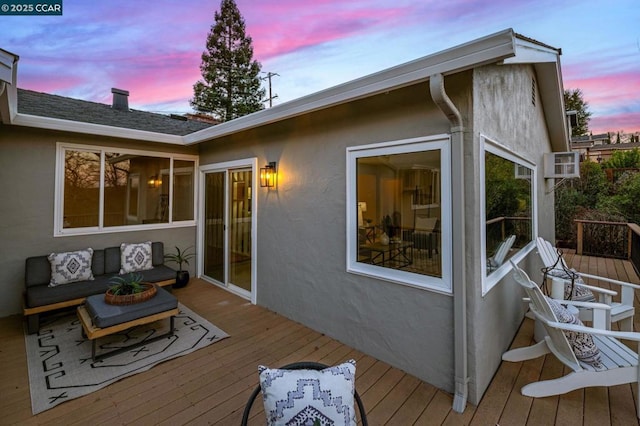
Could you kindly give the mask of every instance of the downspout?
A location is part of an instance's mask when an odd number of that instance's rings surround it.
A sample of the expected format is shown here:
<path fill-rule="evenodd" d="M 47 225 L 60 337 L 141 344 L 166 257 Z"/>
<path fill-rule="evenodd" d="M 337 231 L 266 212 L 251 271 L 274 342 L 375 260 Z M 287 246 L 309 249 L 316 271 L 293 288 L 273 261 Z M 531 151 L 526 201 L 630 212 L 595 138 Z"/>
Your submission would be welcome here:
<path fill-rule="evenodd" d="M 430 93 L 432 98 L 441 111 L 445 114 L 451 124 L 451 178 L 452 192 L 451 196 L 452 214 L 452 272 L 454 336 L 454 368 L 455 390 L 453 405 L 453 411 L 463 413 L 467 402 L 468 392 L 467 332 L 466 304 L 465 253 L 465 218 L 464 185 L 463 126 L 461 114 L 446 94 L 444 86 L 444 76 L 439 73 L 430 76 Z"/>

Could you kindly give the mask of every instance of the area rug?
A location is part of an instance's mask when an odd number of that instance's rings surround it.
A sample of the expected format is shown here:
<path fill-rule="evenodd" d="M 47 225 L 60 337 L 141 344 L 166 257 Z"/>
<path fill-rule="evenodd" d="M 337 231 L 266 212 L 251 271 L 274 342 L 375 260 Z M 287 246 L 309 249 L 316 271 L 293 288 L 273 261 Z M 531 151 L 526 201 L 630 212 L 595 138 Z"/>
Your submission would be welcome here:
<path fill-rule="evenodd" d="M 25 337 L 32 408 L 34 415 L 64 402 L 93 392 L 121 379 L 147 370 L 160 363 L 192 352 L 226 338 L 227 334 L 180 303 L 179 312 L 174 321 L 174 335 L 146 344 L 142 344 L 122 353 L 93 362 L 91 357 L 92 347 L 91 341 L 82 337 L 82 328 L 75 313 L 45 318 L 38 333 L 29 335 L 25 329 Z M 145 341 L 166 333 L 169 327 L 169 318 L 154 323 L 140 326 L 126 331 L 98 339 L 97 354 L 98 354 Z"/>

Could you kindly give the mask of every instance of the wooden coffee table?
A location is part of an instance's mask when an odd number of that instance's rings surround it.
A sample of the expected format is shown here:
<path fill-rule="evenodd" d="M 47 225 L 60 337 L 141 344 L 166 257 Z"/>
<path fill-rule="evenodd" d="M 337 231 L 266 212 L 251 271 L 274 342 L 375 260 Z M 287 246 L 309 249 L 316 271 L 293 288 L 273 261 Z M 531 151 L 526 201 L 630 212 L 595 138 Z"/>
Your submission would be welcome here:
<path fill-rule="evenodd" d="M 82 325 L 83 335 L 92 341 L 92 359 L 95 361 L 127 351 L 132 348 L 152 342 L 173 335 L 174 325 L 174 317 L 180 312 L 178 307 L 151 313 L 147 315 L 136 316 L 133 309 L 139 308 L 134 305 L 118 306 L 114 306 L 112 312 L 112 322 L 116 322 L 115 324 L 101 328 L 94 324 L 88 311 L 86 305 L 82 305 L 77 308 L 78 317 Z M 170 326 L 168 332 L 159 336 L 131 345 L 98 355 L 96 355 L 96 349 L 97 339 L 129 329 L 133 327 L 158 321 L 169 317 Z M 104 304 L 100 308 L 110 311 L 110 306 L 103 303 L 103 299 L 88 299 L 90 303 Z M 147 312 L 155 310 L 153 308 L 154 300 L 157 296 L 140 304 L 146 304 Z M 127 318 L 127 320 L 122 322 L 117 322 L 119 317 Z"/>

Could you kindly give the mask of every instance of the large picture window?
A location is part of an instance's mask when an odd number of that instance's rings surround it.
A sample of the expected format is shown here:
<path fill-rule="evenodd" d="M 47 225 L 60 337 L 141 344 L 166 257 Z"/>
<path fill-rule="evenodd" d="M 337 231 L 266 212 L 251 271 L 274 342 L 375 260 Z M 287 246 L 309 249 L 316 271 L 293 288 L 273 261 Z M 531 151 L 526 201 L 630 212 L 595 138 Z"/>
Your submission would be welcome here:
<path fill-rule="evenodd" d="M 63 235 L 93 232 L 110 232 L 123 227 L 136 227 L 190 225 L 195 224 L 194 214 L 196 157 L 92 147 L 58 144 L 56 227 L 56 235 Z"/>
<path fill-rule="evenodd" d="M 449 235 L 450 221 L 449 138 L 437 137 L 348 148 L 349 177 L 348 182 L 348 271 L 370 275 L 405 284 L 450 291 L 449 279 L 450 259 Z"/>
<path fill-rule="evenodd" d="M 535 166 L 514 154 L 500 145 L 483 138 L 484 173 L 483 188 L 484 201 L 482 205 L 484 221 L 483 232 L 484 249 L 483 266 L 485 271 L 484 290 L 487 291 L 510 269 L 508 260 L 523 253 L 524 249 L 530 247 L 534 238 L 535 226 L 534 204 Z"/>

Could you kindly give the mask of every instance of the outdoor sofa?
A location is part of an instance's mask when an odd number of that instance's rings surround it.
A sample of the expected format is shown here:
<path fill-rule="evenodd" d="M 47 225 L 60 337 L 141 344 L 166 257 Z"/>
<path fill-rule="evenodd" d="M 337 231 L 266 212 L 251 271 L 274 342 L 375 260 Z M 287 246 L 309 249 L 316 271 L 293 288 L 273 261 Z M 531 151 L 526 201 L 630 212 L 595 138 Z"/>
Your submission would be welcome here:
<path fill-rule="evenodd" d="M 54 286 L 50 286 L 52 279 L 52 264 L 50 258 L 53 254 L 26 258 L 24 307 L 23 312 L 26 319 L 29 334 L 35 333 L 39 330 L 40 320 L 39 314 L 55 310 L 82 304 L 86 297 L 96 294 L 105 293 L 110 286 L 109 282 L 114 276 L 130 274 L 128 272 L 122 273 L 122 246 L 101 249 L 85 249 L 92 251 L 90 263 L 93 279 L 81 280 Z M 176 271 L 164 265 L 164 246 L 162 242 L 152 242 L 151 249 L 150 269 L 140 270 L 134 272 L 143 275 L 143 281 L 154 283 L 160 286 L 167 286 L 175 283 Z"/>

